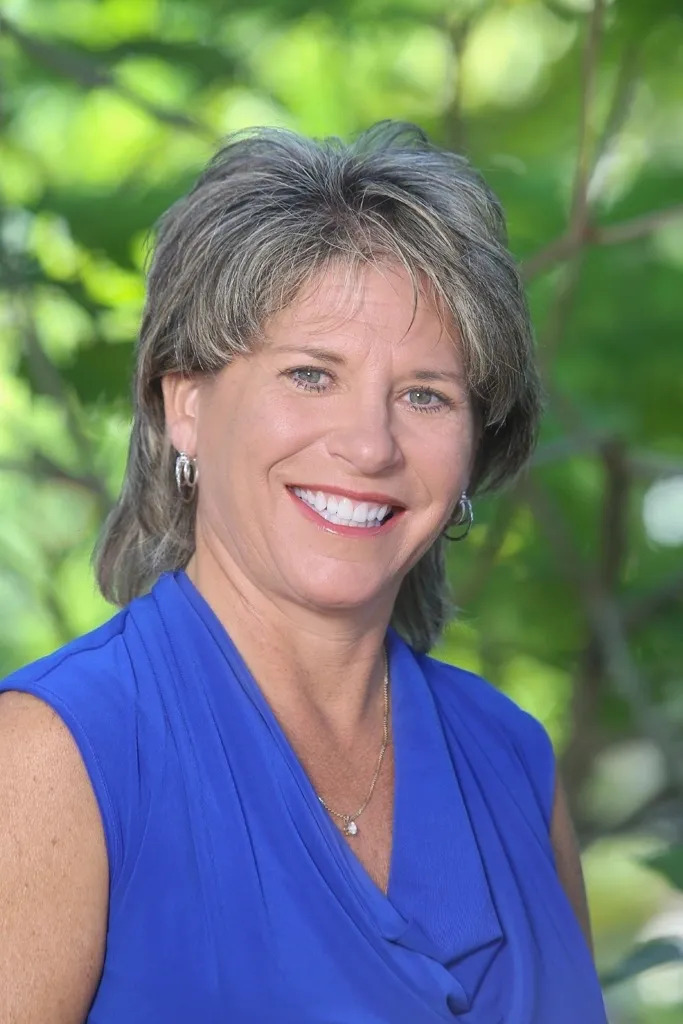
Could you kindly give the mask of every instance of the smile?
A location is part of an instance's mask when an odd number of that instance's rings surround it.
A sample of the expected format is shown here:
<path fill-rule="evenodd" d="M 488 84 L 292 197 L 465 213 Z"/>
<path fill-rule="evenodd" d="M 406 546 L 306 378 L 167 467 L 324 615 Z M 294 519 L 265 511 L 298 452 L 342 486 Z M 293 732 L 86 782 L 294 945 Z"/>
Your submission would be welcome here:
<path fill-rule="evenodd" d="M 355 501 L 344 495 L 328 493 L 320 490 L 315 491 L 295 486 L 290 488 L 293 494 L 321 518 L 329 523 L 339 526 L 362 530 L 379 527 L 392 518 L 395 510 L 391 504 L 380 504 L 367 501 Z"/>

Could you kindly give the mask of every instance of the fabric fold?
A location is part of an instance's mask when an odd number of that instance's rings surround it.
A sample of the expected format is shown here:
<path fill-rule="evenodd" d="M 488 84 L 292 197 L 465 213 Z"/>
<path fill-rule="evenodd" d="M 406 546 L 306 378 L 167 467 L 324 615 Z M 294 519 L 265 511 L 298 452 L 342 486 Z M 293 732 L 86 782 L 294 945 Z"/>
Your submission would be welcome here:
<path fill-rule="evenodd" d="M 396 750 L 396 792 L 395 837 L 389 894 L 398 909 L 411 924 L 399 941 L 433 957 L 446 966 L 458 964 L 484 950 L 487 954 L 476 959 L 483 971 L 504 936 L 458 778 L 458 771 L 448 747 L 434 699 L 423 672 L 410 649 L 392 629 L 388 634 L 393 683 L 393 721 Z"/>
<path fill-rule="evenodd" d="M 425 965 L 431 978 L 443 968 L 439 985 L 444 1004 L 459 1011 L 467 1010 L 503 936 L 431 691 L 412 652 L 392 629 L 386 634 L 391 684 L 392 730 L 396 781 L 394 833 L 388 894 L 381 892 L 321 806 L 307 776 L 258 685 L 217 618 L 185 574 L 177 574 L 176 583 L 213 636 L 243 694 L 257 712 L 267 733 L 274 739 L 281 758 L 279 765 L 271 759 L 269 768 L 278 775 L 278 785 L 295 828 L 317 870 L 340 897 L 348 900 L 348 889 L 355 893 L 357 910 L 369 916 L 377 930 L 376 941 L 383 940 L 432 963 Z M 228 686 L 223 695 L 234 708 L 235 695 Z"/>

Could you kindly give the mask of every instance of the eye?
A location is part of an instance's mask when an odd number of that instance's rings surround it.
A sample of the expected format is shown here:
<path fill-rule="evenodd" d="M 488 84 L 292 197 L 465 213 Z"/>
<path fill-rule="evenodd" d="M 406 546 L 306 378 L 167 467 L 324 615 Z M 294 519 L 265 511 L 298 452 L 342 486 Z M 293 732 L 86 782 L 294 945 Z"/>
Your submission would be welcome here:
<path fill-rule="evenodd" d="M 413 388 L 406 393 L 408 398 L 408 403 L 412 408 L 420 411 L 433 412 L 437 412 L 453 406 L 453 402 L 446 396 L 431 389 L 423 388 Z"/>
<path fill-rule="evenodd" d="M 325 389 L 326 383 L 322 378 L 329 378 L 330 374 L 326 371 L 315 367 L 298 367 L 285 371 L 285 374 L 296 386 L 305 390 L 319 392 Z"/>

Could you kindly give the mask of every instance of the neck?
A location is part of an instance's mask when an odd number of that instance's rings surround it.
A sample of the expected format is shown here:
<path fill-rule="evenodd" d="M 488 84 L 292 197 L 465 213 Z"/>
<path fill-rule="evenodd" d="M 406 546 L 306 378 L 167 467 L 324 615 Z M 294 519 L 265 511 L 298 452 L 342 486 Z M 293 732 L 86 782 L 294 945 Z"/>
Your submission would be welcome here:
<path fill-rule="evenodd" d="M 364 608 L 354 615 L 324 615 L 267 597 L 231 565 L 198 547 L 186 569 L 188 576 L 222 623 L 277 716 L 283 718 L 308 718 L 319 729 L 344 742 L 366 727 L 374 728 L 383 696 L 385 665 L 384 641 L 391 611 Z"/>

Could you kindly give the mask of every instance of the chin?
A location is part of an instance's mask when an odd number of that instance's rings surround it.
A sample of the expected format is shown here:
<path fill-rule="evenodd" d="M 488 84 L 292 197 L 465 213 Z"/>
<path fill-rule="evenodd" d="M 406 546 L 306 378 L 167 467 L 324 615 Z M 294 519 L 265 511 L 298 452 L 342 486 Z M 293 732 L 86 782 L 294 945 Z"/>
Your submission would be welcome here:
<path fill-rule="evenodd" d="M 343 581 L 339 579 L 334 581 L 329 579 L 316 583 L 310 579 L 301 582 L 296 589 L 300 600 L 310 607 L 329 612 L 340 611 L 350 612 L 366 609 L 376 603 L 386 591 L 386 583 L 376 580 L 363 585 L 358 579 Z"/>

